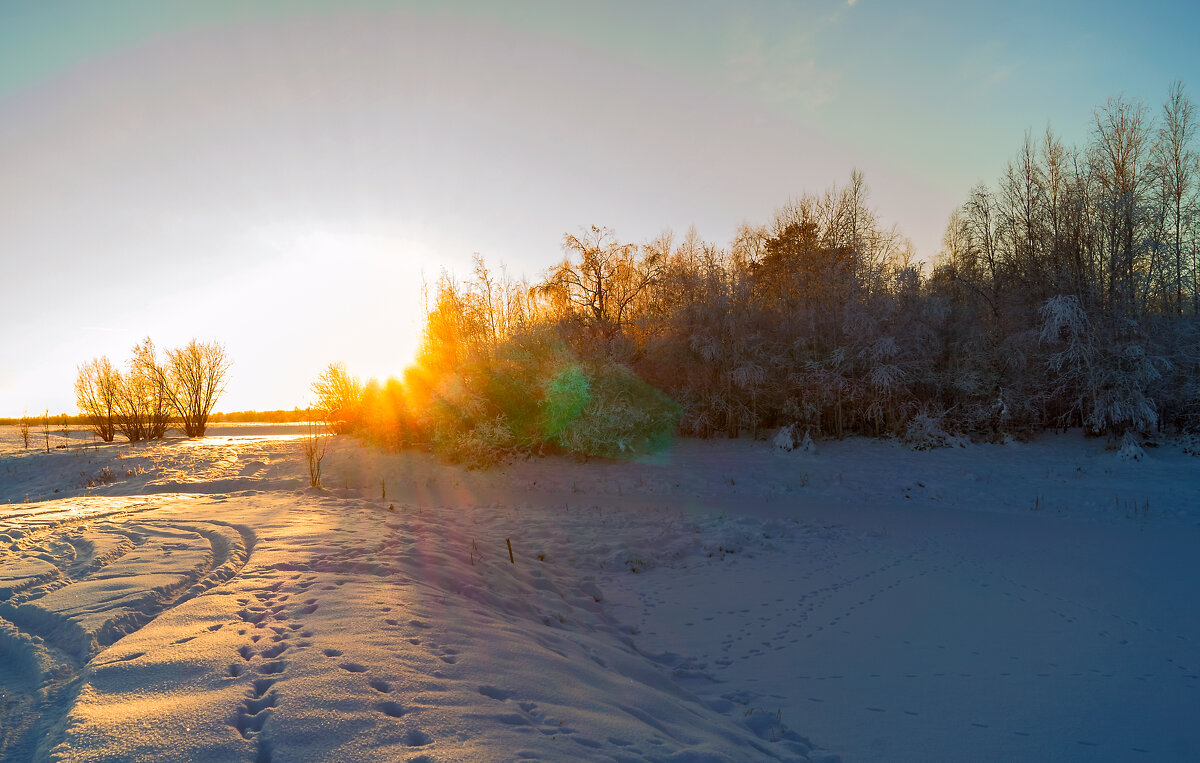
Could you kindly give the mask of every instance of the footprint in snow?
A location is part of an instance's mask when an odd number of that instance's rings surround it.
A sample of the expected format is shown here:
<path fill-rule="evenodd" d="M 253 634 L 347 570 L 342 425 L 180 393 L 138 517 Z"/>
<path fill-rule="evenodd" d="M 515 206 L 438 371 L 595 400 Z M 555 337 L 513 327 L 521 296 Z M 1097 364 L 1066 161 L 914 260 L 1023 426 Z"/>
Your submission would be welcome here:
<path fill-rule="evenodd" d="M 377 706 L 380 712 L 390 717 L 397 718 L 402 717 L 407 711 L 397 702 L 388 700 L 380 703 Z"/>

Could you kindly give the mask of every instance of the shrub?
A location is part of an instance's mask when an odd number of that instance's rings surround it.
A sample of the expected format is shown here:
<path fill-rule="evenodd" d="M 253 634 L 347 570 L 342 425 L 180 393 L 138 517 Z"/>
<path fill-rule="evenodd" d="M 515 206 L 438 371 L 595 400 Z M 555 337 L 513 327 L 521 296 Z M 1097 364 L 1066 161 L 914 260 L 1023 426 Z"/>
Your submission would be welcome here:
<path fill-rule="evenodd" d="M 901 439 L 906 446 L 914 450 L 927 450 L 958 446 L 963 444 L 961 438 L 947 432 L 943 424 L 943 417 L 933 414 L 927 409 L 919 412 L 908 421 Z"/>
<path fill-rule="evenodd" d="M 488 466 L 516 455 L 560 449 L 587 455 L 618 457 L 656 450 L 667 444 L 678 426 L 681 407 L 623 366 L 607 360 L 577 361 L 557 338 L 548 332 L 515 336 L 500 344 L 492 356 L 477 358 L 456 372 L 442 377 L 433 388 L 422 423 L 433 449 L 445 458 L 475 466 Z"/>
<path fill-rule="evenodd" d="M 614 458 L 658 451 L 667 446 L 678 427 L 682 408 L 664 394 L 648 384 L 627 368 L 613 363 L 598 362 L 588 369 L 590 393 L 578 416 L 553 439 L 555 444 L 579 453 Z"/>
<path fill-rule="evenodd" d="M 322 487 L 322 466 L 328 443 L 329 437 L 323 424 L 319 424 L 309 421 L 306 433 L 302 440 L 302 446 L 310 478 L 310 486 L 317 488 Z"/>
<path fill-rule="evenodd" d="M 558 437 L 579 418 L 591 398 L 591 387 L 588 377 L 577 363 L 573 363 L 561 369 L 548 380 L 543 388 L 542 407 L 543 432 L 548 439 L 553 440 Z"/>

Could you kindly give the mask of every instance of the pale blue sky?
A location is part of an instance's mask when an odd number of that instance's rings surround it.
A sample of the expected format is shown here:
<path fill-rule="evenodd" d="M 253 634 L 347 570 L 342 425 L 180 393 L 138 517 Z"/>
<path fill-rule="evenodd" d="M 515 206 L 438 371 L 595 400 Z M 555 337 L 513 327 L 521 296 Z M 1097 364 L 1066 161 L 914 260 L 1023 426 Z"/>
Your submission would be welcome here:
<path fill-rule="evenodd" d="M 171 346 L 195 337 L 225 342 L 235 363 L 223 409 L 290 407 L 307 401 L 309 384 L 326 363 L 339 359 L 364 376 L 398 373 L 411 358 L 420 324 L 420 283 L 446 267 L 465 274 L 473 251 L 533 278 L 559 258 L 562 233 L 605 224 L 633 242 L 694 224 L 703 237 L 725 243 L 741 221 L 762 222 L 787 198 L 843 181 L 853 165 L 865 169 L 879 213 L 911 237 L 923 259 L 935 256 L 945 219 L 973 183 L 994 180 L 1029 128 L 1039 133 L 1049 123 L 1072 143 L 1086 139 L 1093 107 L 1123 91 L 1157 109 L 1172 79 L 1200 88 L 1199 13 L 1191 3 L 952 3 L 938 2 L 614 3 L 44 2 L 0 1 L 0 415 L 72 410 L 75 365 L 102 353 L 122 362 L 140 336 Z"/>

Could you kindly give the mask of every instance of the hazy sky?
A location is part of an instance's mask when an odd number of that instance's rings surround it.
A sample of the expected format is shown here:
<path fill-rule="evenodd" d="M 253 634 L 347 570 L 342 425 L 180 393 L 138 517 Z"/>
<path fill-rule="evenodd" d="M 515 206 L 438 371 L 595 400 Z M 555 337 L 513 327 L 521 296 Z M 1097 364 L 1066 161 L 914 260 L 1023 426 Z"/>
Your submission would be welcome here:
<path fill-rule="evenodd" d="M 173 347 L 194 338 L 224 342 L 235 364 L 220 410 L 285 408 L 308 403 L 310 383 L 327 363 L 340 359 L 362 376 L 398 374 L 413 356 L 421 321 L 421 284 L 445 268 L 466 275 L 472 252 L 534 278 L 560 258 L 562 234 L 597 223 L 636 243 L 695 224 L 702 237 L 725 244 L 740 222 L 762 223 L 788 198 L 844 181 L 853 165 L 865 170 L 877 210 L 912 238 L 922 258 L 933 259 L 947 215 L 976 181 L 993 182 L 1028 130 L 1052 126 L 1071 143 L 1086 140 L 1093 107 L 1122 91 L 1158 109 L 1172 79 L 1184 79 L 1194 100 L 1200 90 L 1200 10 L 1191 2 L 904 2 L 450 3 L 0 0 L 0 415 L 73 411 L 76 365 L 102 353 L 122 364 L 140 337 Z"/>

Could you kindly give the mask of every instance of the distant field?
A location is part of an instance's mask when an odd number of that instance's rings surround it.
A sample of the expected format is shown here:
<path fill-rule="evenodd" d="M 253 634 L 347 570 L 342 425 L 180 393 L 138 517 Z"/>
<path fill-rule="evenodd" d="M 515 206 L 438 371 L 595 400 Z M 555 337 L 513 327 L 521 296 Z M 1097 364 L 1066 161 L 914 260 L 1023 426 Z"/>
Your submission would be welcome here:
<path fill-rule="evenodd" d="M 269 411 L 240 411 L 212 414 L 210 421 L 214 423 L 280 423 L 300 421 L 316 418 L 316 413 L 309 409 L 282 409 Z M 49 413 L 51 427 L 60 428 L 65 417 L 70 425 L 75 428 L 87 427 L 86 417 L 61 413 Z M 42 427 L 42 414 L 31 412 L 28 416 L 31 427 L 35 429 Z M 21 417 L 0 417 L 0 426 L 19 426 Z"/>
<path fill-rule="evenodd" d="M 206 437 L 233 436 L 299 435 L 305 431 L 308 422 L 300 421 L 282 422 L 228 422 L 210 424 Z M 73 425 L 68 433 L 64 433 L 60 425 L 52 425 L 49 435 L 50 450 L 80 447 L 103 444 L 87 428 Z M 8 455 L 25 450 L 18 425 L 0 423 L 0 455 Z M 46 437 L 40 425 L 31 428 L 29 451 L 44 451 L 46 447 Z M 178 429 L 168 431 L 167 440 L 186 439 Z M 129 444 L 119 434 L 112 445 Z"/>

